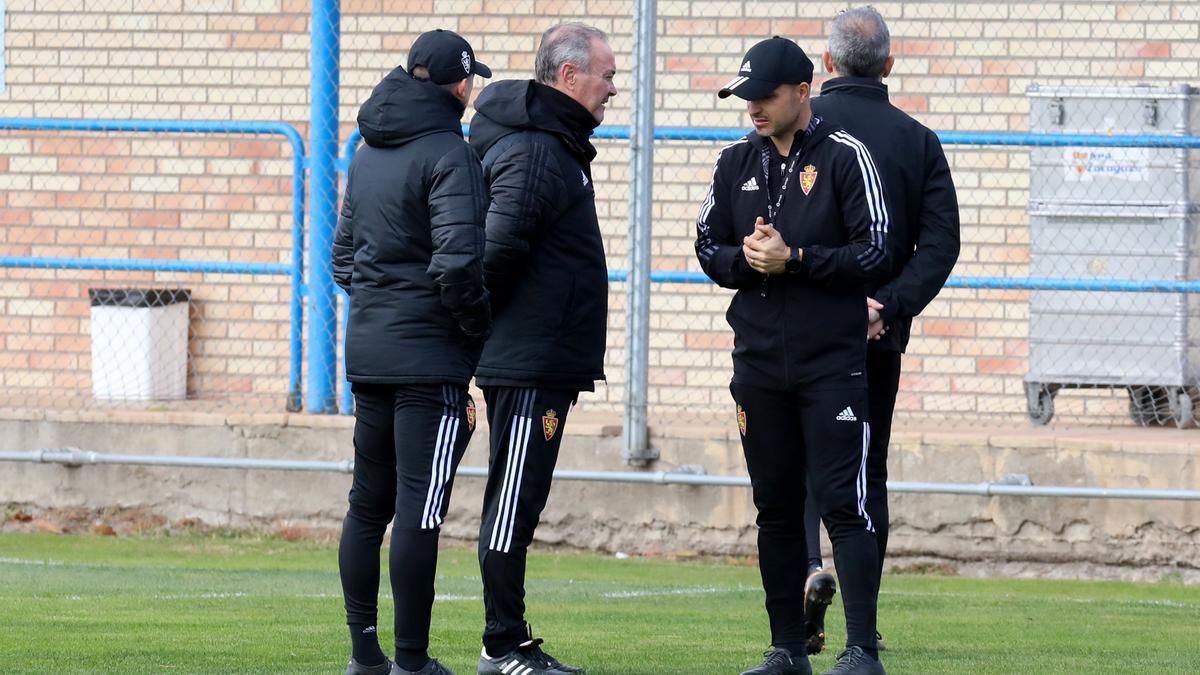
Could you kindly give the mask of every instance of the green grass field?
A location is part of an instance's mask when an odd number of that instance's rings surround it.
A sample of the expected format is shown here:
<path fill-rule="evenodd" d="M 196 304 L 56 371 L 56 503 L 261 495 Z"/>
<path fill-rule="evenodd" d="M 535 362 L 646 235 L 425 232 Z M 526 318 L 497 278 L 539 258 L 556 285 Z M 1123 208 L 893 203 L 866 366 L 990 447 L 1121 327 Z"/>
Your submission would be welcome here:
<path fill-rule="evenodd" d="M 199 536 L 116 538 L 30 534 L 0 534 L 0 673 L 339 673 L 348 656 L 334 546 L 269 538 Z M 996 580 L 927 576 L 889 576 L 881 597 L 880 628 L 889 643 L 884 662 L 890 673 L 1200 673 L 1200 588 L 1179 585 Z M 586 665 L 591 675 L 649 673 L 735 673 L 757 662 L 768 640 L 757 571 L 752 565 L 702 561 L 676 562 L 567 553 L 530 556 L 528 592 L 529 618 L 551 652 L 567 662 Z M 461 675 L 474 673 L 482 610 L 473 550 L 453 549 L 441 553 L 431 653 Z M 390 645 L 390 599 L 381 602 L 380 641 Z M 837 600 L 829 615 L 831 645 L 843 639 Z M 813 659 L 817 673 L 833 665 L 835 648 Z"/>

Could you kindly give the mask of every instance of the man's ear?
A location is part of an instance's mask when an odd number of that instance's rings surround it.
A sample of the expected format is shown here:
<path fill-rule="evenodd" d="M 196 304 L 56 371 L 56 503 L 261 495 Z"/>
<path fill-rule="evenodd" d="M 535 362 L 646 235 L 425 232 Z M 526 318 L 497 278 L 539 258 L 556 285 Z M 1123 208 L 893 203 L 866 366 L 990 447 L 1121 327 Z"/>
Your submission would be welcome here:
<path fill-rule="evenodd" d="M 470 91 L 470 86 L 471 78 L 467 77 L 454 84 L 452 90 L 456 98 L 457 98 L 465 104 L 468 102 Z"/>
<path fill-rule="evenodd" d="M 569 91 L 574 89 L 579 71 L 578 67 L 574 64 L 570 63 L 565 63 L 560 66 L 558 83 L 565 89 Z"/>
<path fill-rule="evenodd" d="M 831 54 L 829 51 L 825 51 L 822 56 L 822 61 L 825 72 L 830 74 L 834 74 L 833 62 Z"/>
<path fill-rule="evenodd" d="M 881 78 L 885 78 L 889 76 L 891 72 L 895 62 L 895 58 L 892 56 L 888 56 L 885 61 L 883 70 L 881 74 Z"/>

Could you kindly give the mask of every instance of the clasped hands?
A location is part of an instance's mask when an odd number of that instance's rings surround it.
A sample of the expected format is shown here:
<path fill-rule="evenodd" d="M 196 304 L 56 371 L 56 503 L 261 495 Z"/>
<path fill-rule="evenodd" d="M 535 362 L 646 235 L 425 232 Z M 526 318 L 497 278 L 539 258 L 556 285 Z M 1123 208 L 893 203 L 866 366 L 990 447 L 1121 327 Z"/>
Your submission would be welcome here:
<path fill-rule="evenodd" d="M 791 254 L 791 250 L 783 240 L 779 232 L 771 224 L 767 224 L 760 215 L 755 221 L 754 232 L 743 239 L 743 254 L 749 266 L 756 271 L 765 274 L 779 274 L 785 272 L 785 265 Z"/>
<path fill-rule="evenodd" d="M 756 219 L 754 233 L 743 238 L 743 254 L 749 266 L 756 271 L 765 274 L 778 274 L 785 271 L 785 265 L 791 254 L 791 248 L 784 242 L 780 233 L 760 216 Z M 878 340 L 887 331 L 880 312 L 884 306 L 873 298 L 868 297 L 866 301 L 868 317 L 867 340 Z M 803 259 L 803 249 L 798 249 L 799 255 Z"/>

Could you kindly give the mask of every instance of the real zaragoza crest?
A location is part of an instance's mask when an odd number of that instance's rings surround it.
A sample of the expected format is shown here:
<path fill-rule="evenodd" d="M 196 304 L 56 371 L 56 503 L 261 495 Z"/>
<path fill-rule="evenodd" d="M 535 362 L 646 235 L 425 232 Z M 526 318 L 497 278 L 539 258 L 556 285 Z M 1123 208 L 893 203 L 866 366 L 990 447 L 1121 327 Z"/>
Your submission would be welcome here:
<path fill-rule="evenodd" d="M 803 171 L 800 175 L 800 186 L 805 195 L 809 194 L 813 188 L 818 174 L 816 167 L 813 165 L 808 165 L 804 167 Z"/>
<path fill-rule="evenodd" d="M 461 62 L 464 68 L 464 70 L 469 76 L 471 72 L 471 59 L 469 53 L 464 50 L 461 54 Z"/>
<path fill-rule="evenodd" d="M 466 414 L 469 428 L 473 432 L 476 426 L 477 412 L 473 399 L 469 398 L 466 409 Z"/>
<path fill-rule="evenodd" d="M 544 437 L 546 441 L 550 441 L 555 435 L 559 422 L 555 410 L 551 409 L 546 411 L 546 412 L 542 419 L 543 423 L 543 427 Z"/>
<path fill-rule="evenodd" d="M 745 437 L 747 430 L 747 419 L 746 414 L 741 405 L 737 405 L 737 421 L 740 432 Z"/>

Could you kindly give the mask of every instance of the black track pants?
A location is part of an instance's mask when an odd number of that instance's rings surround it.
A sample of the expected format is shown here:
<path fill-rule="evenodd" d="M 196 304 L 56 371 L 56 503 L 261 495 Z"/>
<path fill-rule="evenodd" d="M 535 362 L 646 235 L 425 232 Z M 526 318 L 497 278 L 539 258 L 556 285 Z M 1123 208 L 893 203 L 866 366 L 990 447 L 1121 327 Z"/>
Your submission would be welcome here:
<path fill-rule="evenodd" d="M 804 641 L 803 593 L 807 554 L 804 518 L 806 484 L 813 486 L 818 507 L 829 530 L 842 589 L 842 597 L 847 623 L 847 645 L 874 648 L 875 642 L 878 556 L 874 528 L 866 509 L 866 464 L 871 426 L 867 422 L 867 390 L 785 391 L 764 389 L 737 383 L 731 385 L 742 434 L 742 442 L 757 511 L 759 562 L 772 634 L 772 644 L 796 644 Z"/>
<path fill-rule="evenodd" d="M 868 399 L 871 428 L 871 439 L 867 463 L 867 498 L 866 507 L 875 527 L 878 553 L 879 571 L 881 577 L 888 539 L 888 531 L 890 519 L 886 484 L 888 476 L 887 464 L 891 430 L 901 370 L 901 356 L 900 352 L 870 349 L 867 356 Z M 809 561 L 821 561 L 819 534 L 820 517 L 810 492 L 806 508 L 806 533 L 808 540 Z"/>
<path fill-rule="evenodd" d="M 561 390 L 488 386 L 483 388 L 490 430 L 489 475 L 485 491 L 478 550 L 483 585 L 486 623 L 482 642 L 490 656 L 499 656 L 510 652 L 527 639 L 524 597 L 526 554 L 549 494 L 566 418 L 578 392 Z"/>
<path fill-rule="evenodd" d="M 393 523 L 389 557 L 389 570 L 395 606 L 395 643 L 398 648 L 418 650 L 427 649 L 440 528 L 449 504 L 454 474 L 474 429 L 474 405 L 464 388 L 451 385 L 396 385 L 355 383 L 354 478 L 339 548 L 339 566 L 348 624 L 376 625 L 380 568 L 379 551 L 387 525 Z"/>

